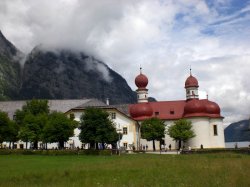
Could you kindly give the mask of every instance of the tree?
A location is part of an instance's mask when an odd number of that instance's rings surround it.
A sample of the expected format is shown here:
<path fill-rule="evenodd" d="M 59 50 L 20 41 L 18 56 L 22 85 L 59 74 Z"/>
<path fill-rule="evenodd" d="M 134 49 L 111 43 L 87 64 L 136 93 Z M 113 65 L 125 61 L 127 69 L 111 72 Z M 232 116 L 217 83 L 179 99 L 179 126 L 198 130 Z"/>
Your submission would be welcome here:
<path fill-rule="evenodd" d="M 147 140 L 148 141 L 153 141 L 153 149 L 155 152 L 155 140 L 161 141 L 162 139 L 165 135 L 165 126 L 163 121 L 158 118 L 156 118 L 154 117 L 143 121 L 141 125 L 141 136 L 142 138 Z"/>
<path fill-rule="evenodd" d="M 25 103 L 27 104 L 23 106 L 21 110 L 17 110 L 15 113 L 15 122 L 19 125 L 20 129 L 18 136 L 21 140 L 26 142 L 26 149 L 27 147 L 27 142 L 33 142 L 33 148 L 36 149 L 38 148 L 38 143 L 42 138 L 41 136 L 43 128 L 46 123 L 48 114 L 49 114 L 49 110 L 48 101 L 46 100 L 38 100 L 34 99 Z"/>
<path fill-rule="evenodd" d="M 176 121 L 175 120 L 174 125 L 173 125 L 168 128 L 167 134 L 174 139 L 174 140 L 179 142 L 179 150 L 181 147 L 181 142 L 185 142 L 191 138 L 195 137 L 195 134 L 193 130 L 192 131 L 192 126 L 191 121 L 189 121 L 185 119 L 180 119 Z"/>
<path fill-rule="evenodd" d="M 27 114 L 26 114 L 23 120 L 22 125 L 20 129 L 19 135 L 18 135 L 21 140 L 26 142 L 26 148 L 27 146 L 27 142 L 32 142 L 33 144 L 33 148 L 36 149 L 38 148 L 38 141 L 42 140 L 42 135 L 43 129 L 47 121 L 48 116 L 46 115 L 48 114 L 40 114 L 36 115 L 36 116 L 30 113 L 29 113 Z"/>
<path fill-rule="evenodd" d="M 6 112 L 0 112 L 0 143 L 2 143 L 4 141 L 10 142 L 10 146 L 12 141 L 13 145 L 18 139 L 17 134 L 18 136 L 18 127 L 16 123 L 14 121 L 10 120 Z"/>
<path fill-rule="evenodd" d="M 107 112 L 101 109 L 97 108 L 92 108 L 90 107 L 85 110 L 83 116 L 82 114 L 79 128 L 81 131 L 79 135 L 79 139 L 83 142 L 86 143 L 90 143 L 90 148 L 94 148 L 98 149 L 98 143 L 102 143 L 104 149 L 105 147 L 104 145 L 105 143 L 114 145 L 118 140 L 119 136 L 112 121 L 110 120 L 109 115 Z"/>
<path fill-rule="evenodd" d="M 13 143 L 13 147 L 14 147 L 14 142 L 16 142 L 20 139 L 18 137 L 19 127 L 15 122 L 15 121 L 10 120 L 8 125 L 8 129 L 7 134 L 6 141 L 11 142 Z"/>
<path fill-rule="evenodd" d="M 23 121 L 26 115 L 31 114 L 35 116 L 39 114 L 46 114 L 48 115 L 50 111 L 49 112 L 48 100 L 40 100 L 32 99 L 31 101 L 27 101 L 25 105 L 22 108 L 22 110 L 17 110 L 15 113 L 15 120 L 17 124 L 22 125 L 23 125 Z"/>
<path fill-rule="evenodd" d="M 7 113 L 3 112 L 0 112 L 0 143 L 3 143 L 1 142 L 6 141 L 8 134 L 10 119 L 8 117 Z"/>
<path fill-rule="evenodd" d="M 49 115 L 49 117 L 47 123 L 44 128 L 43 133 L 43 139 L 44 141 L 49 143 L 58 142 L 59 144 L 59 149 L 63 149 L 64 147 L 64 142 L 68 140 L 70 136 L 71 138 L 74 134 L 74 130 L 77 126 L 77 122 L 66 117 L 64 113 L 58 112 L 54 112 Z"/>

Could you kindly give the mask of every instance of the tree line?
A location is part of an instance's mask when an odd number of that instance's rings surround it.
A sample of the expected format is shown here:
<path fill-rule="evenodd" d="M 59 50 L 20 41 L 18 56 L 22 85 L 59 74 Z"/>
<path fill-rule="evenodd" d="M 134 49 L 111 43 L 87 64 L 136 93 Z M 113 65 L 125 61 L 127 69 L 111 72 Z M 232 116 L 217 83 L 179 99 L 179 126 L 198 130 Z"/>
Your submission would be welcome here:
<path fill-rule="evenodd" d="M 69 140 L 70 137 L 74 136 L 74 129 L 78 127 L 81 131 L 79 137 L 79 138 L 82 143 L 89 143 L 91 148 L 98 148 L 97 144 L 100 143 L 104 146 L 105 143 L 110 144 L 114 146 L 117 141 L 119 136 L 112 121 L 109 119 L 109 115 L 107 112 L 97 108 L 87 108 L 81 118 L 80 123 L 71 118 L 68 118 L 64 113 L 60 112 L 51 112 L 49 108 L 47 100 L 35 100 L 35 99 L 26 102 L 22 109 L 15 112 L 14 119 L 10 120 L 7 113 L 0 111 L 0 143 L 6 142 L 10 142 L 9 148 L 14 148 L 14 143 L 20 140 L 26 143 L 26 148 L 29 141 L 31 143 L 33 149 L 38 149 L 38 142 L 42 142 L 46 149 L 48 143 L 53 143 L 58 142 L 58 149 L 64 149 L 64 143 Z"/>

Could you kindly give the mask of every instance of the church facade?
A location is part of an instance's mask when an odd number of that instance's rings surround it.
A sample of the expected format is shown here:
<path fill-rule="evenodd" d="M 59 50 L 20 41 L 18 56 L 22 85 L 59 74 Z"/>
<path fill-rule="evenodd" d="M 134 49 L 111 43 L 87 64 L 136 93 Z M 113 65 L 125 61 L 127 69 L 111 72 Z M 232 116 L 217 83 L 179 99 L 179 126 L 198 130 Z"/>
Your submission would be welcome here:
<path fill-rule="evenodd" d="M 192 75 L 190 69 L 190 76 L 186 79 L 185 84 L 186 100 L 166 101 L 148 102 L 148 89 L 146 88 L 148 84 L 148 79 L 146 75 L 142 74 L 142 71 L 135 79 L 135 83 L 138 88 L 136 91 L 137 93 L 138 103 L 129 106 L 129 110 L 130 116 L 140 124 L 141 124 L 143 120 L 151 118 L 156 117 L 164 121 L 166 131 L 175 121 L 183 118 L 191 121 L 193 130 L 196 136 L 185 143 L 184 147 L 190 147 L 196 149 L 201 147 L 206 148 L 225 148 L 224 132 L 223 123 L 223 118 L 220 113 L 220 108 L 218 104 L 214 102 L 207 99 L 199 99 L 198 90 L 199 85 L 197 79 Z M 164 143 L 168 148 L 169 144 L 172 148 L 178 148 L 177 142 L 173 141 L 171 137 L 166 134 L 164 139 Z M 141 138 L 141 143 L 143 147 L 145 146 L 152 150 L 152 143 L 145 140 Z"/>

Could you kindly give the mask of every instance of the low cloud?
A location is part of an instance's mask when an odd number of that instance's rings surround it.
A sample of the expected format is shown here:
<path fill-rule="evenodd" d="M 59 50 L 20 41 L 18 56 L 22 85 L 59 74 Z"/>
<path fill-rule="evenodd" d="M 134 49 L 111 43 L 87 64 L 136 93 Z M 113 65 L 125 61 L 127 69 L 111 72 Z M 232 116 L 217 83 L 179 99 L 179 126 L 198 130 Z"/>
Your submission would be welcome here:
<path fill-rule="evenodd" d="M 140 64 L 143 68 L 143 73 L 149 77 L 149 95 L 161 100 L 168 100 L 185 99 L 184 83 L 189 74 L 189 69 L 191 65 L 193 74 L 199 80 L 200 90 L 207 93 L 210 100 L 217 102 L 220 106 L 226 123 L 248 118 L 250 113 L 250 100 L 249 96 L 250 86 L 247 71 L 250 65 L 250 55 L 249 38 L 250 5 L 249 0 L 239 3 L 235 6 L 230 0 L 209 1 L 201 0 L 178 0 L 174 1 L 166 0 L 153 1 L 137 0 L 123 0 L 119 1 L 113 0 L 98 1 L 60 0 L 56 1 L 44 0 L 33 1 L 29 0 L 1 0 L 0 5 L 0 28 L 8 39 L 15 44 L 18 48 L 27 53 L 35 46 L 42 43 L 49 49 L 60 48 L 68 48 L 74 50 L 83 51 L 106 63 L 125 78 L 135 91 L 134 78 L 138 75 Z M 107 81 L 109 76 L 104 66 L 97 67 Z"/>

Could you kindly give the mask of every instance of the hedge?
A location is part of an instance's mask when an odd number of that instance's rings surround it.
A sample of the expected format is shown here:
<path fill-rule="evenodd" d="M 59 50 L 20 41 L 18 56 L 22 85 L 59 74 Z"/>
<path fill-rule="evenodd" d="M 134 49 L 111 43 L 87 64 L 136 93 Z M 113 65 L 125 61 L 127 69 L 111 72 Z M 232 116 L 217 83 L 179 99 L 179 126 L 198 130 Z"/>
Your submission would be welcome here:
<path fill-rule="evenodd" d="M 112 150 L 94 150 L 88 149 L 90 150 L 85 149 L 87 150 L 43 150 L 21 149 L 0 149 L 0 155 L 112 155 Z"/>
<path fill-rule="evenodd" d="M 250 154 L 250 148 L 236 148 L 238 149 L 232 148 L 213 148 L 209 149 L 203 149 L 187 150 L 183 150 L 182 149 L 181 154 L 198 154 L 215 153 L 219 153 L 230 152 L 235 153 Z"/>

